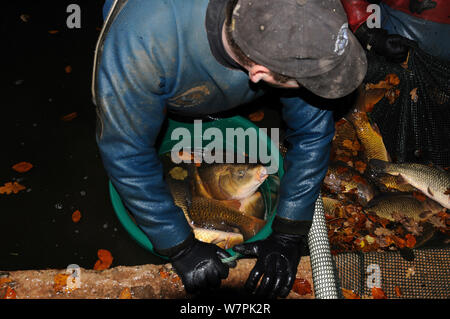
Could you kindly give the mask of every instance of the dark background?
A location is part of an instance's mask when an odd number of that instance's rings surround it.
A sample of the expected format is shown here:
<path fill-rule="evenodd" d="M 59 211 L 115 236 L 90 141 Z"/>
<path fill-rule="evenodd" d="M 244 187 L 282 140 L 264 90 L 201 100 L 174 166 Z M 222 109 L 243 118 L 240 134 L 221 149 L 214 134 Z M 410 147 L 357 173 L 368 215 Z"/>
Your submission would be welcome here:
<path fill-rule="evenodd" d="M 0 270 L 20 270 L 53 268 L 64 269 L 70 264 L 77 264 L 84 268 L 92 268 L 96 261 L 98 249 L 108 249 L 114 257 L 112 267 L 120 265 L 135 265 L 166 262 L 137 244 L 128 234 L 117 219 L 110 201 L 107 177 L 102 164 L 95 139 L 96 116 L 91 94 L 91 79 L 95 47 L 103 22 L 102 14 L 103 0 L 55 1 L 10 1 L 2 5 L 0 25 L 2 47 L 0 128 L 1 132 L 0 187 L 9 182 L 17 181 L 28 189 L 15 194 L 0 194 L 1 233 L 0 254 Z M 256 124 L 267 128 L 280 126 L 280 116 L 277 102 L 267 96 L 255 103 L 228 114 L 245 116 L 261 107 L 265 113 L 264 120 Z M 81 6 L 81 29 L 69 29 L 66 24 L 67 6 L 72 3 Z M 27 173 L 19 173 L 10 168 L 15 164 L 23 161 L 30 162 L 35 166 Z M 74 223 L 70 217 L 75 210 L 80 210 L 82 214 L 80 222 Z M 77 117 L 69 122 L 62 121 L 61 117 L 77 111 Z M 70 65 L 73 70 L 69 73 L 65 73 L 65 68 Z M 21 19 L 21 15 L 26 15 L 26 22 Z M 50 34 L 51 30 L 57 30 L 57 34 Z"/>
<path fill-rule="evenodd" d="M 55 268 L 64 269 L 70 264 L 77 264 L 84 268 L 92 268 L 96 261 L 98 249 L 108 249 L 114 257 L 113 266 L 158 263 L 163 261 L 140 247 L 125 231 L 115 216 L 108 193 L 108 181 L 100 159 L 95 139 L 95 112 L 90 89 L 95 45 L 102 26 L 102 0 L 73 1 L 10 1 L 2 3 L 1 18 L 1 35 L 2 47 L 0 129 L 1 133 L 0 186 L 15 180 L 28 188 L 18 194 L 0 195 L 1 238 L 0 249 L 0 270 L 17 270 Z M 81 8 L 81 29 L 68 29 L 65 20 L 70 14 L 65 11 L 70 3 L 78 4 Z M 26 161 L 35 165 L 28 173 L 17 173 L 10 167 L 21 161 Z M 75 210 L 81 210 L 82 217 L 79 223 L 74 223 L 70 217 Z M 62 121 L 60 117 L 77 111 L 78 117 L 68 122 Z M 73 68 L 71 73 L 66 73 L 64 68 L 69 65 Z M 29 16 L 26 23 L 19 17 L 24 14 Z M 49 30 L 58 30 L 57 34 L 50 34 Z"/>

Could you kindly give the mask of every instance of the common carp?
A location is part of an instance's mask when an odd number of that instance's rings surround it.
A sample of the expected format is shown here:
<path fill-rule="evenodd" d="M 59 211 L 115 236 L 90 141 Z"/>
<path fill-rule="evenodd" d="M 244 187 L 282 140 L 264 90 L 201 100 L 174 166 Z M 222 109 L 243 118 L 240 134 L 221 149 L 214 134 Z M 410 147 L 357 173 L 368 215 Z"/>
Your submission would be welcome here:
<path fill-rule="evenodd" d="M 337 161 L 330 164 L 326 175 L 323 182 L 322 187 L 326 193 L 327 192 L 337 195 L 339 199 L 343 200 L 348 199 L 358 203 L 363 206 L 375 196 L 376 192 L 375 188 L 356 170 L 342 162 Z"/>
<path fill-rule="evenodd" d="M 173 179 L 170 174 L 166 173 L 166 180 L 173 198 L 175 205 L 181 208 L 186 219 L 193 229 L 197 239 L 203 238 L 203 240 L 215 242 L 219 240 L 222 242 L 228 240 L 228 245 L 235 242 L 240 243 L 239 235 L 246 240 L 252 237 L 258 233 L 266 223 L 264 220 L 249 216 L 246 216 L 237 210 L 226 206 L 218 200 L 202 197 L 192 193 L 189 176 L 182 180 Z M 165 164 L 165 172 L 170 171 L 169 169 L 173 167 L 181 167 L 174 164 L 167 159 L 163 159 L 163 164 Z M 200 228 L 211 230 L 222 231 L 222 233 L 216 232 L 203 232 Z M 235 228 L 242 233 L 234 235 Z"/>
<path fill-rule="evenodd" d="M 423 201 L 417 199 L 411 194 L 386 194 L 373 199 L 362 209 L 365 211 L 374 213 L 380 217 L 393 221 L 395 221 L 392 215 L 397 212 L 418 222 L 426 220 L 433 215 L 443 210 L 443 207 L 434 201 L 428 198 Z"/>
<path fill-rule="evenodd" d="M 407 183 L 418 189 L 425 194 L 425 195 L 439 203 L 446 208 L 450 208 L 450 173 L 440 168 L 414 163 L 408 163 L 398 164 L 374 159 L 369 162 L 370 168 L 376 172 L 380 172 L 396 176 L 402 179 Z"/>
<path fill-rule="evenodd" d="M 364 155 L 365 162 L 367 162 L 371 159 L 378 159 L 386 161 L 390 161 L 390 158 L 388 154 L 387 150 L 380 132 L 376 124 L 374 123 L 370 123 L 367 113 L 354 110 L 347 115 L 347 119 L 352 123 L 355 128 L 356 133 L 358 138 L 364 149 L 363 153 Z"/>
<path fill-rule="evenodd" d="M 238 228 L 244 237 L 244 240 L 248 240 L 257 234 L 265 225 L 267 221 L 251 216 L 247 216 L 236 210 L 224 205 L 218 200 L 201 197 L 193 197 L 190 205 L 188 209 L 189 216 L 196 225 L 203 227 L 212 227 L 219 228 L 222 226 L 229 227 L 229 226 Z"/>
<path fill-rule="evenodd" d="M 265 207 L 263 197 L 260 191 L 256 192 L 251 196 L 245 199 L 240 200 L 240 206 L 238 210 L 242 213 L 248 216 L 251 216 L 262 219 L 264 218 L 265 211 Z"/>
<path fill-rule="evenodd" d="M 204 164 L 199 167 L 194 167 L 194 181 L 197 194 L 202 196 L 220 200 L 238 200 L 247 198 L 254 194 L 268 176 L 267 171 L 262 165 L 256 164 Z"/>
<path fill-rule="evenodd" d="M 323 196 L 322 197 L 323 205 L 325 213 L 333 217 L 342 217 L 340 212 L 343 207 L 343 204 L 338 200 L 329 197 Z"/>
<path fill-rule="evenodd" d="M 411 185 L 405 182 L 400 178 L 397 176 L 395 176 L 387 174 L 383 174 L 380 176 L 376 174 L 370 174 L 371 177 L 380 189 L 385 192 L 410 192 L 417 191 L 417 189 Z"/>
<path fill-rule="evenodd" d="M 353 109 L 345 118 L 353 124 L 359 141 L 362 145 L 364 149 L 364 158 L 366 163 L 371 159 L 378 159 L 386 161 L 390 161 L 390 158 L 384 143 L 379 129 L 376 123 L 371 123 L 367 113 L 372 111 L 374 105 L 384 97 L 387 89 L 391 88 L 397 84 L 398 77 L 388 75 L 384 82 L 389 85 L 377 85 L 364 89 L 361 85 L 358 89 L 358 98 Z"/>
<path fill-rule="evenodd" d="M 224 249 L 228 249 L 238 244 L 243 243 L 244 239 L 242 234 L 234 232 L 227 232 L 218 230 L 201 228 L 203 227 L 192 226 L 194 232 L 195 238 L 203 242 L 214 244 Z"/>

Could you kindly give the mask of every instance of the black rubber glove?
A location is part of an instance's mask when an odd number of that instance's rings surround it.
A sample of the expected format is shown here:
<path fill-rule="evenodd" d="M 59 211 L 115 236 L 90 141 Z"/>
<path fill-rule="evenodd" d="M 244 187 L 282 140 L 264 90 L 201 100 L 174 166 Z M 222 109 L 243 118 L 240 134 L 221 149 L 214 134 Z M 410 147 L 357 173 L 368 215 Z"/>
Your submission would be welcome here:
<path fill-rule="evenodd" d="M 245 256 L 252 257 L 257 257 L 257 261 L 254 267 L 250 273 L 245 285 L 245 288 L 259 297 L 269 297 L 267 298 L 285 297 L 288 295 L 294 283 L 300 258 L 304 255 L 304 245 L 306 236 L 285 234 L 274 231 L 268 238 L 250 243 L 236 245 L 233 250 Z M 259 286 L 257 287 L 258 282 L 263 275 Z"/>
<path fill-rule="evenodd" d="M 225 279 L 228 275 L 230 266 L 232 268 L 236 266 L 236 261 L 226 264 L 222 263 L 221 259 L 230 257 L 230 254 L 216 245 L 202 242 L 196 239 L 192 236 L 176 249 L 170 252 L 169 259 L 183 283 L 185 288 L 186 292 L 193 294 L 220 287 L 221 279 Z"/>
<path fill-rule="evenodd" d="M 356 30 L 355 35 L 365 49 L 374 51 L 379 55 L 386 57 L 390 61 L 396 63 L 403 63 L 407 58 L 410 47 L 417 47 L 417 42 L 406 38 L 400 35 L 390 34 L 384 29 L 380 28 L 368 28 L 366 24 L 363 24 Z"/>

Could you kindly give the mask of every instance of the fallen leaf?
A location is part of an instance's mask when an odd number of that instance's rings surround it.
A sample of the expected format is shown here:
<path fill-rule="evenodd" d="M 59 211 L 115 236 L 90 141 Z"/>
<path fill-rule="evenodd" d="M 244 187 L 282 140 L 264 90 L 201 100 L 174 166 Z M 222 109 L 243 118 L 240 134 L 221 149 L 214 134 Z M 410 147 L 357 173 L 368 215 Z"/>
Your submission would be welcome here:
<path fill-rule="evenodd" d="M 375 243 L 375 238 L 370 235 L 366 235 L 364 238 L 367 242 L 369 245 L 370 245 L 374 243 Z"/>
<path fill-rule="evenodd" d="M 355 164 L 355 169 L 357 169 L 362 175 L 365 171 L 367 166 L 367 164 L 361 161 L 356 161 Z"/>
<path fill-rule="evenodd" d="M 395 244 L 398 248 L 404 248 L 406 245 L 406 240 L 403 239 L 398 237 L 399 236 L 391 236 L 391 237 L 393 240 Z"/>
<path fill-rule="evenodd" d="M 28 22 L 30 18 L 30 15 L 26 14 L 22 14 L 21 13 L 20 18 L 23 22 Z"/>
<path fill-rule="evenodd" d="M 381 288 L 377 287 L 372 287 L 371 291 L 374 299 L 387 299 L 387 298 L 384 292 Z"/>
<path fill-rule="evenodd" d="M 67 280 L 67 278 L 71 275 L 67 274 L 58 274 L 54 276 L 54 281 L 53 288 L 55 292 L 62 292 L 66 290 Z"/>
<path fill-rule="evenodd" d="M 382 227 L 379 227 L 375 229 L 374 234 L 378 236 L 392 236 L 394 234 L 393 231 L 390 230 L 386 228 Z"/>
<path fill-rule="evenodd" d="M 20 162 L 12 166 L 12 169 L 20 173 L 24 173 L 30 170 L 34 166 L 31 163 L 27 162 Z"/>
<path fill-rule="evenodd" d="M 306 279 L 300 278 L 296 278 L 294 282 L 294 284 L 292 290 L 296 293 L 300 295 L 303 295 L 312 294 L 312 290 L 311 285 Z"/>
<path fill-rule="evenodd" d="M 401 67 L 405 69 L 409 68 L 408 67 L 408 63 L 410 55 L 410 51 L 408 51 L 408 54 L 406 59 L 402 64 L 401 62 Z"/>
<path fill-rule="evenodd" d="M 12 282 L 12 279 L 8 278 L 0 278 L 0 286 L 5 285 L 3 284 L 8 283 Z"/>
<path fill-rule="evenodd" d="M 434 227 L 439 228 L 446 228 L 446 226 L 445 224 L 439 216 L 433 216 L 428 219 L 428 222 L 434 226 Z"/>
<path fill-rule="evenodd" d="M 81 212 L 79 210 L 75 210 L 77 211 L 73 212 L 72 216 L 72 220 L 74 223 L 78 223 L 80 221 L 81 217 Z"/>
<path fill-rule="evenodd" d="M 61 117 L 60 119 L 63 121 L 67 122 L 72 120 L 76 118 L 78 116 L 77 112 L 72 112 L 74 113 L 71 113 Z"/>
<path fill-rule="evenodd" d="M 99 249 L 97 253 L 99 259 L 97 261 L 94 266 L 94 270 L 103 270 L 107 269 L 111 266 L 113 259 L 112 254 L 107 250 L 103 249 Z"/>
<path fill-rule="evenodd" d="M 16 182 L 10 183 L 12 182 L 7 182 L 9 183 L 5 183 L 4 186 L 0 187 L 0 194 L 5 194 L 9 195 L 12 193 L 16 194 L 21 191 L 26 189 L 26 187 Z"/>
<path fill-rule="evenodd" d="M 65 73 L 70 74 L 72 71 L 72 67 L 69 65 L 68 64 L 65 68 Z"/>
<path fill-rule="evenodd" d="M 405 237 L 406 243 L 406 247 L 411 248 L 413 248 L 415 246 L 416 242 L 416 238 L 412 235 L 411 234 L 407 234 Z"/>
<path fill-rule="evenodd" d="M 422 202 L 426 200 L 426 196 L 422 193 L 415 191 L 412 192 L 413 197 Z"/>
<path fill-rule="evenodd" d="M 415 268 L 413 267 L 409 267 L 406 271 L 406 278 L 409 278 L 415 275 Z"/>
<path fill-rule="evenodd" d="M 255 122 L 259 122 L 259 121 L 263 120 L 265 113 L 264 115 L 264 111 L 260 110 L 250 114 L 248 117 L 251 121 Z"/>
<path fill-rule="evenodd" d="M 352 180 L 357 183 L 364 184 L 362 185 L 367 185 L 367 183 L 365 179 L 358 175 L 354 175 L 353 177 L 352 175 Z"/>
<path fill-rule="evenodd" d="M 178 275 L 174 274 L 173 274 L 172 278 L 172 282 L 175 283 L 180 282 L 181 280 L 181 279 Z"/>
<path fill-rule="evenodd" d="M 400 94 L 400 90 L 398 89 L 391 89 L 386 92 L 385 97 L 388 99 L 389 103 L 389 104 L 393 104 L 397 98 Z"/>
<path fill-rule="evenodd" d="M 395 286 L 394 288 L 396 296 L 399 297 L 401 297 L 402 296 L 402 292 L 400 288 L 401 287 Z"/>
<path fill-rule="evenodd" d="M 160 268 L 159 271 L 160 276 L 164 279 L 166 279 L 170 277 L 170 273 L 164 270 L 162 269 L 164 268 Z"/>
<path fill-rule="evenodd" d="M 173 179 L 179 180 L 183 180 L 188 176 L 188 172 L 184 169 L 181 167 L 178 166 L 173 168 L 169 171 L 169 173 Z"/>
<path fill-rule="evenodd" d="M 399 78 L 396 74 L 392 73 L 386 76 L 384 80 L 381 81 L 376 84 L 371 83 L 367 83 L 365 86 L 365 90 L 376 89 L 376 88 L 389 89 L 399 84 L 400 83 L 400 79 Z"/>
<path fill-rule="evenodd" d="M 132 299 L 131 291 L 130 288 L 126 287 L 127 288 L 124 288 L 121 292 L 119 296 L 119 299 Z"/>
<path fill-rule="evenodd" d="M 4 299 L 16 299 L 16 293 L 14 289 L 13 289 L 9 286 L 7 286 L 6 292 L 3 298 Z"/>
<path fill-rule="evenodd" d="M 342 288 L 342 292 L 345 299 L 361 299 L 359 295 L 355 294 L 352 290 Z"/>
<path fill-rule="evenodd" d="M 417 88 L 415 88 L 410 91 L 411 100 L 416 103 L 418 101 Z"/>

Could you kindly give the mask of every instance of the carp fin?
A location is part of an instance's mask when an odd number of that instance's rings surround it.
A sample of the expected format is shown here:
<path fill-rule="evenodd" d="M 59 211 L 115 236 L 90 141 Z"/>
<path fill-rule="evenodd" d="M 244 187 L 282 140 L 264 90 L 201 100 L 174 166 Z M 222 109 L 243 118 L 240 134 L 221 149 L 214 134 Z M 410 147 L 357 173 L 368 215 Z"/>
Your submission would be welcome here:
<path fill-rule="evenodd" d="M 427 188 L 427 192 L 430 196 L 434 196 L 433 192 L 431 191 L 430 187 Z"/>

